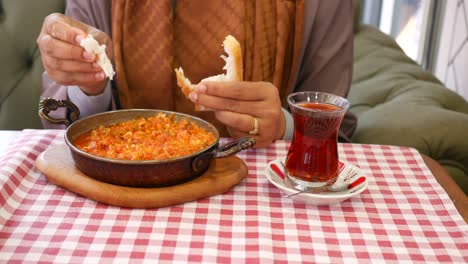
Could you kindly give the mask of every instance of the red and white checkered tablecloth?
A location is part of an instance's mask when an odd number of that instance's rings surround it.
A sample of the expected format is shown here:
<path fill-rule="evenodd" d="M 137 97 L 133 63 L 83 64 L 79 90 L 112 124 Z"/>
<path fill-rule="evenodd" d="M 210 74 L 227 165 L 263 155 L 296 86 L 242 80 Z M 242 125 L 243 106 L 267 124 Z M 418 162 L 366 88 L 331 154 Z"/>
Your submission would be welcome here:
<path fill-rule="evenodd" d="M 320 207 L 297 203 L 283 196 L 279 189 L 270 184 L 263 173 L 268 161 L 287 155 L 288 142 L 279 141 L 266 149 L 249 150 L 237 155 L 246 161 L 249 169 L 248 177 L 228 193 L 176 206 L 150 210 L 122 208 L 100 204 L 51 184 L 34 166 L 35 158 L 50 145 L 63 141 L 63 131 L 49 130 L 25 130 L 9 147 L 5 156 L 0 158 L 0 262 L 32 262 L 85 263 L 171 262 L 294 263 L 348 263 L 435 262 L 468 263 L 468 228 L 447 195 L 431 174 L 416 150 L 410 148 L 372 145 L 340 144 L 340 159 L 358 165 L 368 175 L 369 187 L 361 194 L 337 205 Z"/>

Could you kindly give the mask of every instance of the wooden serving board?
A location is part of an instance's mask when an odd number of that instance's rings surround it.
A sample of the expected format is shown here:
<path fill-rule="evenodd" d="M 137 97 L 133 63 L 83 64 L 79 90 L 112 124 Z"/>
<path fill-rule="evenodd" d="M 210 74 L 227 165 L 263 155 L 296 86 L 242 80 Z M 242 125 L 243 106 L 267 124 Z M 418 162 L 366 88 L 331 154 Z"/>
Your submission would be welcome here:
<path fill-rule="evenodd" d="M 206 172 L 199 177 L 186 183 L 168 187 L 154 188 L 138 188 L 119 186 L 99 181 L 86 175 L 76 168 L 68 146 L 63 144 L 50 147 L 38 156 L 36 160 L 36 166 L 47 178 L 51 182 L 65 189 L 101 203 L 117 206 L 136 208 L 156 208 L 176 205 L 227 192 L 234 186 L 241 182 L 246 176 L 248 172 L 247 167 L 243 160 L 235 156 L 219 159 L 214 159 Z"/>

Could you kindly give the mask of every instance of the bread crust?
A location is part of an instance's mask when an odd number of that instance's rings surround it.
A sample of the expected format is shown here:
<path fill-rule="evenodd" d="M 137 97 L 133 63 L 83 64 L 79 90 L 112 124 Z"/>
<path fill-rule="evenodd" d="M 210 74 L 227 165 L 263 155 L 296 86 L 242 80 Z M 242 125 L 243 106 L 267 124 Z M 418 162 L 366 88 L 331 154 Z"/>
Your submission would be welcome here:
<path fill-rule="evenodd" d="M 233 36 L 229 35 L 228 35 L 224 41 L 223 44 L 225 46 L 225 50 L 231 51 L 226 53 L 233 57 L 234 68 L 235 74 L 235 81 L 242 81 L 243 79 L 243 70 L 242 53 L 241 46 L 239 42 Z M 228 70 L 230 69 L 225 69 Z"/>
<path fill-rule="evenodd" d="M 226 72 L 225 74 L 222 74 L 205 78 L 200 82 L 207 81 L 243 81 L 243 73 L 242 52 L 240 43 L 232 35 L 228 35 L 223 42 L 224 50 L 228 56 L 222 55 L 221 57 L 227 62 L 223 68 Z M 194 90 L 196 85 L 191 84 L 190 80 L 186 77 L 181 66 L 177 69 L 175 69 L 177 84 L 181 89 L 182 93 L 188 98 L 189 93 Z M 204 110 L 201 106 L 195 105 L 195 110 Z"/>
<path fill-rule="evenodd" d="M 184 95 L 188 98 L 189 93 L 195 88 L 185 76 L 182 68 L 180 66 L 179 69 L 175 69 L 177 84 L 181 89 Z"/>

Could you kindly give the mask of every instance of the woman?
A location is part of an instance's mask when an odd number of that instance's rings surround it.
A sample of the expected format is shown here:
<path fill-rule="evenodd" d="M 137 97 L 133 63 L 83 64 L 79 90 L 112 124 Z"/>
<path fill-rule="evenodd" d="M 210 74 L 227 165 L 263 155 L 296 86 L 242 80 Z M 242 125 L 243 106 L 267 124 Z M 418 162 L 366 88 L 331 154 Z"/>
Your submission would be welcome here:
<path fill-rule="evenodd" d="M 229 1 L 213 0 L 209 1 L 169 0 L 129 0 L 87 1 L 68 1 L 65 15 L 53 14 L 47 17 L 37 40 L 46 72 L 43 77 L 44 89 L 43 97 L 67 98 L 77 104 L 82 113 L 81 117 L 116 108 L 154 108 L 178 111 L 198 116 L 213 123 L 220 131 L 222 136 L 238 137 L 248 135 L 258 124 L 258 131 L 254 131 L 258 147 L 264 147 L 278 139 L 292 139 L 293 124 L 291 115 L 287 110 L 286 96 L 295 91 L 322 91 L 346 97 L 349 90 L 352 76 L 353 44 L 353 1 L 332 0 L 322 1 L 281 1 L 275 0 L 255 1 L 245 0 Z M 221 43 L 227 35 L 232 35 L 238 39 L 242 46 L 244 61 L 244 82 L 207 82 L 199 85 L 188 101 L 177 86 L 173 69 L 181 66 L 192 81 L 197 82 L 206 77 L 221 73 L 224 61 L 216 58 L 222 53 Z M 106 53 L 115 62 L 116 83 L 108 81 L 92 56 L 83 50 L 79 43 L 89 32 L 100 42 L 107 45 Z M 340 141 L 348 141 L 356 125 L 356 118 L 348 111 L 340 129 Z M 194 112 L 193 102 L 214 110 L 213 112 Z"/>

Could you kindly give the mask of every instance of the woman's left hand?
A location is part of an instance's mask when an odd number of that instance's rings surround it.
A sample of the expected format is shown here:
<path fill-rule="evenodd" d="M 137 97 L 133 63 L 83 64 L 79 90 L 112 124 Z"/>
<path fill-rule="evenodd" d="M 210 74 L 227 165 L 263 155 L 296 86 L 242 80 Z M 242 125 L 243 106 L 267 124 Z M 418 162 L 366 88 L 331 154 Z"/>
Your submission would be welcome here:
<path fill-rule="evenodd" d="M 197 86 L 194 92 L 190 93 L 189 98 L 195 103 L 215 111 L 216 118 L 227 127 L 228 131 L 233 138 L 237 138 L 245 136 L 253 136 L 256 140 L 256 147 L 266 147 L 274 141 L 283 137 L 285 129 L 285 119 L 281 109 L 281 105 L 278 90 L 273 84 L 266 82 L 203 82 Z M 259 125 L 256 132 L 255 129 L 255 124 Z"/>

